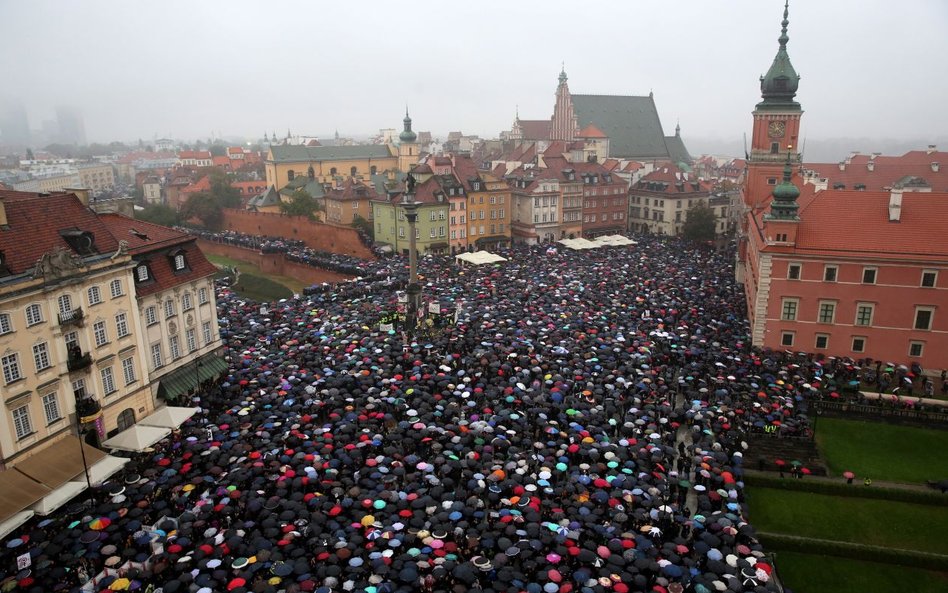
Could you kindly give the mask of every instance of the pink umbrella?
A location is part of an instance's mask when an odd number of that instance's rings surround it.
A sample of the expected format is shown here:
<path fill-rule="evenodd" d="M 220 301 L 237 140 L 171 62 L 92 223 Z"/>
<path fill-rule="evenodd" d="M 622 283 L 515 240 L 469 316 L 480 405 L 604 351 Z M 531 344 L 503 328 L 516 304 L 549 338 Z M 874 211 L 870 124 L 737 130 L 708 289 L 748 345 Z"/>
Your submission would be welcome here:
<path fill-rule="evenodd" d="M 851 479 L 855 478 L 855 474 L 851 471 L 847 471 L 843 473 L 843 477 L 847 479 Z"/>
<path fill-rule="evenodd" d="M 546 557 L 547 561 L 554 564 L 559 562 L 561 560 L 561 556 L 555 553 L 549 553 Z"/>

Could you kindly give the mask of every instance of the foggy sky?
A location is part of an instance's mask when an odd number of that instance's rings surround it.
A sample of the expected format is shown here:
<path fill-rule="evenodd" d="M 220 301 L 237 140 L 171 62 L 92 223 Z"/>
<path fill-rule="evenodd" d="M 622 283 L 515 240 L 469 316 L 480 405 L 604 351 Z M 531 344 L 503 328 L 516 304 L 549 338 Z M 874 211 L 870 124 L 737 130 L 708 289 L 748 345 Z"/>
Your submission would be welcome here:
<path fill-rule="evenodd" d="M 0 99 L 23 101 L 34 130 L 53 116 L 56 105 L 72 105 L 83 114 L 88 141 L 243 136 L 254 139 L 269 133 L 368 135 L 382 128 L 400 128 L 407 103 L 416 129 L 442 136 L 453 129 L 491 139 L 510 127 L 517 107 L 523 119 L 546 119 L 552 114 L 557 76 L 564 61 L 572 93 L 644 95 L 652 91 L 667 135 L 680 121 L 683 137 L 736 141 L 750 131 L 752 109 L 759 98 L 759 77 L 768 69 L 776 51 L 783 0 L 520 1 L 427 2 L 355 1 L 257 1 L 0 0 Z M 946 74 L 948 2 L 937 0 L 793 0 L 790 7 L 789 54 L 801 78 L 797 99 L 805 110 L 802 134 L 807 137 L 934 138 L 948 136 Z"/>

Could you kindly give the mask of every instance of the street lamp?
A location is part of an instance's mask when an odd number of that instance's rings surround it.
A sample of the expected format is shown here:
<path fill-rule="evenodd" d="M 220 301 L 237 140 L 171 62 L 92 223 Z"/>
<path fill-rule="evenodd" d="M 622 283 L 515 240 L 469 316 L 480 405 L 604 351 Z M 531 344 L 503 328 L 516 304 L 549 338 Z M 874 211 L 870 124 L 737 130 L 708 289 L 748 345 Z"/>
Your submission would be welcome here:
<path fill-rule="evenodd" d="M 409 277 L 406 292 L 408 297 L 406 319 L 406 327 L 409 337 L 413 337 L 416 327 L 421 295 L 421 288 L 417 281 L 417 257 L 416 228 L 418 204 L 415 200 L 415 178 L 409 173 L 406 180 L 406 190 L 402 203 L 409 225 Z"/>
<path fill-rule="evenodd" d="M 91 491 L 92 487 L 87 461 L 84 449 L 82 421 L 82 413 L 80 409 L 80 398 L 74 393 L 75 402 L 77 429 L 77 433 L 80 447 L 81 457 L 84 469 L 84 473 L 89 491 Z"/>

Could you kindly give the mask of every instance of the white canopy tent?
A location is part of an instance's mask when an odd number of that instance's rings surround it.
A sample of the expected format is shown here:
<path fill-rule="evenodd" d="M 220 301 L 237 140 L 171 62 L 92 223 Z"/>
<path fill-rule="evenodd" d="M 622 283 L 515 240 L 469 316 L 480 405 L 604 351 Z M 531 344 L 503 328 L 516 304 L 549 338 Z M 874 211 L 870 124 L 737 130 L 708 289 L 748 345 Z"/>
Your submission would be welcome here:
<path fill-rule="evenodd" d="M 195 414 L 198 410 L 197 408 L 165 406 L 139 421 L 138 424 L 155 427 L 176 429 Z"/>
<path fill-rule="evenodd" d="M 565 239 L 558 241 L 558 243 L 575 250 L 581 250 L 599 248 L 601 245 L 583 238 L 574 238 L 572 239 Z"/>
<path fill-rule="evenodd" d="M 594 242 L 609 246 L 618 246 L 637 245 L 637 242 L 621 235 L 609 235 L 607 236 L 600 236 L 593 240 Z"/>
<path fill-rule="evenodd" d="M 69 481 L 60 486 L 31 507 L 31 508 L 38 516 L 45 516 L 54 512 L 82 492 L 88 488 L 83 476 L 83 482 L 73 481 Z"/>
<path fill-rule="evenodd" d="M 104 458 L 89 468 L 89 480 L 95 486 L 100 485 L 113 475 L 122 469 L 131 460 L 128 459 L 109 455 Z M 84 472 L 73 480 L 85 483 L 85 477 Z"/>
<path fill-rule="evenodd" d="M 484 251 L 479 251 L 475 252 L 467 252 L 457 255 L 455 259 L 475 265 L 480 265 L 496 263 L 507 261 L 507 259 L 501 256 Z"/>
<path fill-rule="evenodd" d="M 150 426 L 136 424 L 130 428 L 103 442 L 102 444 L 105 448 L 137 452 L 143 451 L 169 435 L 171 432 L 171 428 Z"/>
<path fill-rule="evenodd" d="M 4 538 L 25 523 L 34 516 L 34 512 L 31 510 L 25 510 L 12 515 L 0 524 L 0 538 Z"/>

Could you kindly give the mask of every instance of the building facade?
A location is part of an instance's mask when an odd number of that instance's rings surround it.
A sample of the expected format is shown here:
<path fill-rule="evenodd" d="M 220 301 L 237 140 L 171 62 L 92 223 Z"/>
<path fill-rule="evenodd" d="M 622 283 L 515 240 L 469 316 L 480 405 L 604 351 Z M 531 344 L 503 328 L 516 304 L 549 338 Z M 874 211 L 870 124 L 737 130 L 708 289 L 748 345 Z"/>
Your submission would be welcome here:
<path fill-rule="evenodd" d="M 449 248 L 448 238 L 450 193 L 460 191 L 451 175 L 446 179 L 433 175 L 417 180 L 413 200 L 418 203 L 416 229 L 416 245 L 419 253 L 446 253 Z M 409 224 L 405 215 L 404 199 L 406 199 L 405 188 L 401 188 L 372 202 L 375 237 L 375 242 L 396 252 L 405 254 L 409 253 L 410 233 Z"/>
<path fill-rule="evenodd" d="M 861 190 L 827 187 L 825 183 L 803 183 L 794 146 L 801 111 L 794 100 L 799 81 L 786 53 L 788 16 L 785 8 L 777 56 L 761 84 L 763 100 L 754 112 L 754 150 L 748 159 L 742 224 L 738 252 L 738 279 L 743 281 L 754 346 L 861 359 L 869 358 L 896 363 L 915 362 L 928 369 L 948 368 L 948 279 L 948 240 L 944 231 L 948 222 L 948 193 L 897 184 L 888 189 Z M 773 179 L 780 167 L 779 184 Z"/>
<path fill-rule="evenodd" d="M 101 163 L 84 163 L 77 166 L 80 179 L 81 187 L 97 192 L 113 189 L 115 185 L 115 179 L 114 170 L 111 164 Z"/>
<path fill-rule="evenodd" d="M 673 165 L 660 165 L 629 189 L 629 227 L 631 231 L 674 236 L 680 235 L 689 210 L 700 205 L 710 206 L 712 191 L 710 183 L 702 181 Z M 716 201 L 713 209 L 715 216 L 715 231 L 723 234 L 727 227 L 727 205 L 722 205 Z"/>

